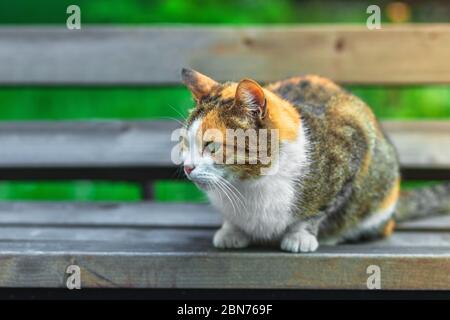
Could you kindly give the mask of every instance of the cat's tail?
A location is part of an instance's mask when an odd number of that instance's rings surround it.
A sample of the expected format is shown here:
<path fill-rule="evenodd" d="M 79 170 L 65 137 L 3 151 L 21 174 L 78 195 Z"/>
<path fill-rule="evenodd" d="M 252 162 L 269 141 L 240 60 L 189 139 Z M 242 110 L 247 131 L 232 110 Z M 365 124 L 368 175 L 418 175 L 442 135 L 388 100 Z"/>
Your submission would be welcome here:
<path fill-rule="evenodd" d="M 395 221 L 402 221 L 428 217 L 430 216 L 439 215 L 450 214 L 450 183 L 445 183 L 426 187 L 404 191 L 401 192 L 395 215 Z"/>

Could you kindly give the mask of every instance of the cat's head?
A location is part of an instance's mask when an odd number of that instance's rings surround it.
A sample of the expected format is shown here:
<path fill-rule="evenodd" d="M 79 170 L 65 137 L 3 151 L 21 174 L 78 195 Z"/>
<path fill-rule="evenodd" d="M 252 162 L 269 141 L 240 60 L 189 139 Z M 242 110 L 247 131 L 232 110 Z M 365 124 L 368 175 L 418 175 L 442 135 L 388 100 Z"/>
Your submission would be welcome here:
<path fill-rule="evenodd" d="M 222 181 L 254 179 L 268 173 L 276 159 L 279 148 L 279 142 L 285 139 L 295 139 L 299 125 L 299 116 L 290 104 L 250 79 L 244 79 L 237 83 L 233 82 L 220 83 L 196 71 L 188 69 L 182 69 L 182 79 L 184 83 L 192 93 L 196 104 L 194 109 L 190 113 L 186 122 L 186 132 L 181 140 L 182 159 L 186 175 L 199 186 L 206 189 L 218 184 Z"/>

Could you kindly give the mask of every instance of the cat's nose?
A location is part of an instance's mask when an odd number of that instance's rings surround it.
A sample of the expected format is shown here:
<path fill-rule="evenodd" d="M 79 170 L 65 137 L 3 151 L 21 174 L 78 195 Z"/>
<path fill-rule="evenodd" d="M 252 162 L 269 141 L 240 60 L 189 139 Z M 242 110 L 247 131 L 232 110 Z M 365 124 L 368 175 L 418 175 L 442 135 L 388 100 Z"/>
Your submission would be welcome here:
<path fill-rule="evenodd" d="M 185 164 L 184 169 L 185 172 L 188 176 L 195 168 L 194 166 L 186 165 Z"/>

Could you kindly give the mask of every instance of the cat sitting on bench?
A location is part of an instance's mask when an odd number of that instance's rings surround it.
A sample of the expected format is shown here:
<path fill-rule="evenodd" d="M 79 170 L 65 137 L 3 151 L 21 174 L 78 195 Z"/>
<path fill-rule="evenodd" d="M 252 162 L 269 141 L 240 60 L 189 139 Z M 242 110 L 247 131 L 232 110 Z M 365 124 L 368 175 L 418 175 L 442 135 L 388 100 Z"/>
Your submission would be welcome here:
<path fill-rule="evenodd" d="M 181 141 L 182 160 L 187 177 L 205 191 L 212 204 L 222 213 L 224 222 L 214 236 L 213 245 L 219 248 L 243 248 L 252 243 L 278 242 L 283 250 L 291 252 L 314 252 L 320 243 L 333 244 L 388 236 L 393 232 L 396 221 L 419 216 L 425 212 L 450 211 L 450 185 L 441 185 L 400 195 L 400 182 L 399 163 L 396 151 L 385 135 L 371 109 L 358 98 L 329 80 L 316 76 L 298 77 L 276 82 L 263 87 L 253 80 L 245 79 L 239 82 L 219 83 L 196 71 L 183 69 L 181 78 L 192 93 L 196 103 L 186 122 L 186 132 Z M 236 132 L 252 132 L 238 143 L 235 136 L 229 133 Z M 263 161 L 262 156 L 268 154 L 271 161 Z M 260 139 L 265 133 L 269 139 Z"/>

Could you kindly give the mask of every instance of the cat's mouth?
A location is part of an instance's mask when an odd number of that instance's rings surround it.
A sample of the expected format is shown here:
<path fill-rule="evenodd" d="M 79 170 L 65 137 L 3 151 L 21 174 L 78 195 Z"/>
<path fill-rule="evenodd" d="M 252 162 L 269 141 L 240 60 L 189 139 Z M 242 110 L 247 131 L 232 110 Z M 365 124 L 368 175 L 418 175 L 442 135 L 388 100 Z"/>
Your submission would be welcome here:
<path fill-rule="evenodd" d="M 194 182 L 196 186 L 205 191 L 213 189 L 213 187 L 212 183 L 209 182 L 204 180 L 197 180 L 197 181 L 193 179 L 192 181 Z"/>
<path fill-rule="evenodd" d="M 200 175 L 194 174 L 190 174 L 186 176 L 188 177 L 188 179 L 192 181 L 197 187 L 203 190 L 209 190 L 213 187 L 213 183 L 212 182 L 209 178 L 204 176 L 201 173 Z"/>
<path fill-rule="evenodd" d="M 223 172 L 222 173 L 204 172 L 201 171 L 197 172 L 195 170 L 187 174 L 188 179 L 192 181 L 197 187 L 205 191 L 208 191 L 216 189 L 221 189 L 221 187 L 227 188 L 230 183 L 230 176 Z"/>

